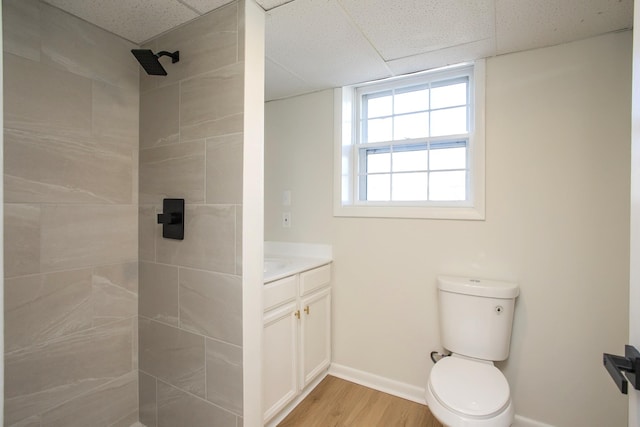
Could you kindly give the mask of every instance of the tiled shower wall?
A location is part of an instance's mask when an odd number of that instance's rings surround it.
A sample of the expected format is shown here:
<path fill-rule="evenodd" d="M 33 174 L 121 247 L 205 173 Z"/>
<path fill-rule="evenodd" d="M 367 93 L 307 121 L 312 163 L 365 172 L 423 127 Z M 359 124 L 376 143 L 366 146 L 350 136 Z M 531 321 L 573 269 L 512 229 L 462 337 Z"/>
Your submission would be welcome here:
<path fill-rule="evenodd" d="M 241 266 L 242 214 L 243 109 L 244 59 L 243 44 L 244 1 L 239 1 L 222 7 L 143 46 L 153 50 L 180 51 L 180 61 L 173 65 L 168 58 L 161 59 L 169 75 L 161 77 L 141 74 L 139 259 L 140 283 L 139 325 L 140 339 L 140 421 L 148 427 L 203 426 L 235 427 L 242 424 L 242 270 Z M 155 217 L 162 209 L 162 198 L 184 198 L 186 203 L 185 237 L 183 241 L 163 239 Z"/>
<path fill-rule="evenodd" d="M 129 426 L 137 420 L 137 315 L 138 272 L 137 257 L 139 80 L 137 64 L 131 60 L 130 43 L 36 0 L 3 0 L 4 62 L 5 326 L 5 426 Z"/>

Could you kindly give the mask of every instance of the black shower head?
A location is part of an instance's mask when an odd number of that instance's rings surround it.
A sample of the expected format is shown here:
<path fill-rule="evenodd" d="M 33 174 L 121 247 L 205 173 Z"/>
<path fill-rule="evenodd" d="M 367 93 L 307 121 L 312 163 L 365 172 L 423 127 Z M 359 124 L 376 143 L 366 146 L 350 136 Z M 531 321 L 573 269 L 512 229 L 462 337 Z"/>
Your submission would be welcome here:
<path fill-rule="evenodd" d="M 151 50 L 145 49 L 132 49 L 131 51 L 148 75 L 159 75 L 166 76 L 167 72 L 159 61 L 160 56 L 168 56 L 172 58 L 172 63 L 175 63 L 179 61 L 179 51 L 171 53 L 164 51 L 154 54 Z"/>

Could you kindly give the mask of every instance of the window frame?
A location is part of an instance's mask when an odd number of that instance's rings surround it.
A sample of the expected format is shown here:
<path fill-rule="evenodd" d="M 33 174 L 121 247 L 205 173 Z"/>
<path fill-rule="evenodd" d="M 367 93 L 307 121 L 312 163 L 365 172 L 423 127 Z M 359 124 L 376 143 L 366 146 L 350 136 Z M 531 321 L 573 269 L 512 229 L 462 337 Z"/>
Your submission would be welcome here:
<path fill-rule="evenodd" d="M 335 152 L 334 161 L 334 216 L 345 217 L 412 218 L 478 220 L 485 220 L 485 107 L 485 60 L 479 60 L 472 63 L 465 63 L 424 72 L 357 85 L 338 88 L 334 91 Z M 468 161 L 467 188 L 468 200 L 460 201 L 376 202 L 359 200 L 355 195 L 357 184 L 354 180 L 360 179 L 357 168 L 358 152 L 354 149 L 359 126 L 358 113 L 359 96 L 392 88 L 400 88 L 417 85 L 426 79 L 439 81 L 451 79 L 468 75 L 470 84 L 470 111 L 468 139 L 467 157 Z M 451 136 L 445 136 L 445 140 L 456 139 Z"/>

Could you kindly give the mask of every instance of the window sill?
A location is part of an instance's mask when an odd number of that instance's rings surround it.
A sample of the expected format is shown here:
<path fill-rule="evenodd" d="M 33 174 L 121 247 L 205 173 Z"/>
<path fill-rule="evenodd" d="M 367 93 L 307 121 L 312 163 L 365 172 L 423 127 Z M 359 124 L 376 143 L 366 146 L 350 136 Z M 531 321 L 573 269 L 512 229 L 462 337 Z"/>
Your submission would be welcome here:
<path fill-rule="evenodd" d="M 363 206 L 345 205 L 337 204 L 334 208 L 334 217 L 359 217 L 382 218 L 431 219 L 470 220 L 477 220 L 481 221 L 485 219 L 485 215 L 484 208 L 474 207 L 441 207 L 413 206 L 409 207 L 389 206 Z"/>

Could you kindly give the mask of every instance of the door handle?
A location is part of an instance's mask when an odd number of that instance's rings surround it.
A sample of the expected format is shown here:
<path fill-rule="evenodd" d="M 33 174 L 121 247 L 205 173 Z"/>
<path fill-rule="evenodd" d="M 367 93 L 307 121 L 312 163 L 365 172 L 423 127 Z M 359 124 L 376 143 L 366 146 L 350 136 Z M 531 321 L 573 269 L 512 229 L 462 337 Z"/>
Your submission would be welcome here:
<path fill-rule="evenodd" d="M 626 395 L 628 391 L 628 383 L 629 381 L 636 390 L 640 390 L 640 353 L 634 346 L 625 345 L 625 357 L 603 353 L 603 364 L 621 392 Z"/>

